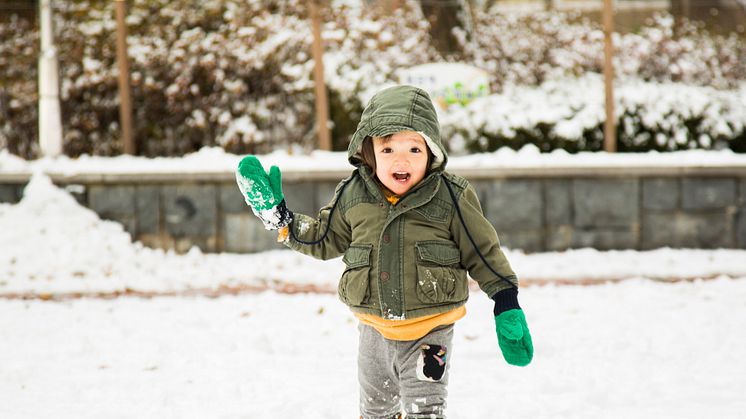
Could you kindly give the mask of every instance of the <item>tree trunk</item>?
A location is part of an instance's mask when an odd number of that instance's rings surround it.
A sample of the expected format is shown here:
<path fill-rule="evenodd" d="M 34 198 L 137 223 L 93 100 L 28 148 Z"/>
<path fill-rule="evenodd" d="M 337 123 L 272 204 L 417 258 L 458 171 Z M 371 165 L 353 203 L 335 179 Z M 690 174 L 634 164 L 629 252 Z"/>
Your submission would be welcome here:
<path fill-rule="evenodd" d="M 677 17 L 685 17 L 689 18 L 691 14 L 691 7 L 690 0 L 670 0 L 671 10 L 671 14 Z"/>
<path fill-rule="evenodd" d="M 482 10 L 486 12 L 495 4 L 498 2 L 495 0 L 485 0 L 483 3 L 483 8 Z"/>
<path fill-rule="evenodd" d="M 437 2 L 420 1 L 421 9 L 425 17 L 429 22 L 431 27 L 430 33 L 433 44 L 440 53 L 444 55 L 458 55 L 460 48 L 456 39 L 452 33 L 452 29 L 458 27 L 463 28 L 464 26 L 461 16 L 469 11 L 464 10 L 462 1 L 457 0 Z"/>

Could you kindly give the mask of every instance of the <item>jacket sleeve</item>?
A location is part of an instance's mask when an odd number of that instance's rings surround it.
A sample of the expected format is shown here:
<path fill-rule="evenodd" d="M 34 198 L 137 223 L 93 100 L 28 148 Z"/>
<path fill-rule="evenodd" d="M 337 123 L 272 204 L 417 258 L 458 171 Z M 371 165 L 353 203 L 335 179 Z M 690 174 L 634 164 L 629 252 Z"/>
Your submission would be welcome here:
<path fill-rule="evenodd" d="M 491 267 L 514 285 L 518 287 L 518 280 L 501 248 L 497 234 L 491 223 L 485 218 L 475 190 L 468 182 L 461 195 L 457 197 L 458 206 L 463 217 L 464 224 L 455 208 L 450 228 L 461 255 L 461 263 L 467 270 L 469 274 L 490 298 L 502 290 L 512 287 L 489 269 L 475 249 L 467 233 L 471 235 L 477 247 Z"/>
<path fill-rule="evenodd" d="M 293 231 L 283 243 L 290 248 L 307 255 L 324 260 L 335 258 L 343 254 L 347 249 L 351 241 L 351 228 L 343 214 L 342 205 L 338 205 L 341 189 L 345 183 L 345 180 L 337 186 L 333 200 L 320 210 L 316 218 L 297 213 L 293 214 L 293 220 L 289 227 Z M 323 238 L 318 244 L 305 244 L 297 241 L 314 242 Z"/>

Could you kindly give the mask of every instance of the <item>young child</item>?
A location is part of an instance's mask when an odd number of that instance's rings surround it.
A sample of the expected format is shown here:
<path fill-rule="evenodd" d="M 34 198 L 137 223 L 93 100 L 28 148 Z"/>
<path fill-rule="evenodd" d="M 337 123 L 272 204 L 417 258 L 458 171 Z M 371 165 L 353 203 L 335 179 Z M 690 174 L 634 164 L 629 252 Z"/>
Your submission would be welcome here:
<path fill-rule="evenodd" d="M 366 108 L 348 149 L 348 159 L 355 168 L 351 176 L 340 183 L 331 202 L 314 218 L 288 211 L 282 194 L 280 169 L 273 165 L 268 175 L 254 156 L 246 156 L 239 165 L 236 178 L 247 202 L 268 229 L 279 230 L 280 240 L 293 249 L 320 259 L 329 259 L 342 255 L 346 267 L 338 286 L 339 298 L 349 306 L 359 321 L 358 377 L 360 386 L 360 412 L 363 419 L 412 418 L 445 418 L 445 411 L 453 324 L 465 315 L 465 303 L 469 295 L 467 272 L 495 303 L 493 312 L 499 345 L 506 362 L 524 367 L 531 361 L 533 354 L 532 340 L 517 299 L 517 279 L 500 247 L 496 231 L 483 215 L 475 190 L 465 179 L 446 172 L 447 154 L 441 141 L 436 111 L 429 97 L 423 90 L 410 86 L 397 86 L 377 92 Z"/>

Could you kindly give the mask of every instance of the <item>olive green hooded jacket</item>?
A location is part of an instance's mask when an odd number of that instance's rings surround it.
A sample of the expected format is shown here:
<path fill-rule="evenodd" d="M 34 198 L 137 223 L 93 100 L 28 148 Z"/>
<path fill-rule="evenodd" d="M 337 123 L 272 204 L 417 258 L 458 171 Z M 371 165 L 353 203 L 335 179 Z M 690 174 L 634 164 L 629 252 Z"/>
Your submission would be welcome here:
<path fill-rule="evenodd" d="M 356 167 L 351 176 L 340 183 L 331 202 L 315 218 L 295 213 L 290 236 L 285 242 L 288 247 L 320 259 L 329 259 L 342 255 L 345 268 L 338 286 L 339 298 L 355 312 L 376 315 L 386 319 L 406 319 L 445 312 L 463 305 L 468 297 L 467 271 L 489 297 L 512 286 L 491 272 L 481 259 L 467 235 L 466 228 L 490 265 L 517 287 L 517 279 L 500 247 L 497 235 L 493 227 L 483 215 L 475 190 L 465 179 L 446 172 L 447 154 L 441 142 L 437 114 L 427 93 L 411 86 L 396 86 L 377 93 L 364 111 L 348 150 L 348 160 Z M 369 136 L 384 136 L 406 130 L 422 133 L 434 156 L 428 174 L 393 206 L 387 201 L 371 169 L 362 164 L 359 153 L 363 140 Z M 453 191 L 466 227 L 461 223 L 447 185 Z M 319 240 L 317 244 L 301 244 Z"/>

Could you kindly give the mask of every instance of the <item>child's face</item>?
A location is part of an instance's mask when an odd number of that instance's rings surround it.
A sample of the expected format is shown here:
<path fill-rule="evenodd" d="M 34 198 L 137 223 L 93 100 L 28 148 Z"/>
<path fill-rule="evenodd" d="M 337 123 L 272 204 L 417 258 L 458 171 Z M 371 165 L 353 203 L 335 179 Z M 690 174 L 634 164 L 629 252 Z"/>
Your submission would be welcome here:
<path fill-rule="evenodd" d="M 376 175 L 383 185 L 396 194 L 401 195 L 405 193 L 424 178 L 427 168 L 428 157 L 427 146 L 422 136 L 412 131 L 403 131 L 394 134 L 387 140 L 383 138 L 374 137 L 373 142 L 376 164 Z"/>

